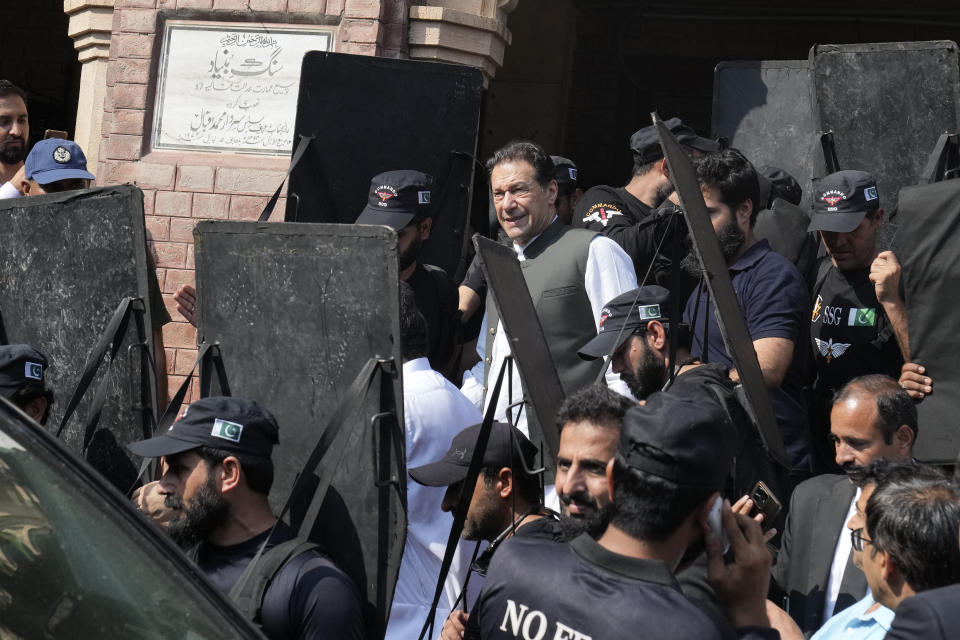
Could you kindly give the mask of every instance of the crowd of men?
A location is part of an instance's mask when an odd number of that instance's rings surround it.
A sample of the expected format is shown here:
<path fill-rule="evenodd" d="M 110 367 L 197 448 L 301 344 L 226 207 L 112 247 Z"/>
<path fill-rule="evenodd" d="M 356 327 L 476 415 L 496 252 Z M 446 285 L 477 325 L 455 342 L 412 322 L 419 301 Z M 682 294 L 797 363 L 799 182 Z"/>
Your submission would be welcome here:
<path fill-rule="evenodd" d="M 517 355 L 478 259 L 460 283 L 419 258 L 433 227 L 435 178 L 411 167 L 372 176 L 366 204 L 358 203 L 358 222 L 396 229 L 407 478 L 407 536 L 385 637 L 392 639 L 606 639 L 630 637 L 695 638 L 953 638 L 960 602 L 960 488 L 950 472 L 913 459 L 919 430 L 916 404 L 933 391 L 932 373 L 912 361 L 898 257 L 880 246 L 881 196 L 867 166 L 816 178 L 807 232 L 786 245 L 756 223 L 781 201 L 797 205 L 802 197 L 796 180 L 775 167 L 757 169 L 743 153 L 702 136 L 676 118 L 664 123 L 689 156 L 743 316 L 787 455 L 785 467 L 768 452 L 744 395 L 697 252 L 693 249 L 657 131 L 645 126 L 629 138 L 633 169 L 627 185 L 579 188 L 575 163 L 524 140 L 497 149 L 486 165 L 502 242 L 514 250 L 565 399 L 551 424 L 538 423 L 518 367 L 507 367 L 508 382 L 493 392 L 502 367 Z M 269 508 L 274 446 L 293 425 L 279 425 L 267 408 L 243 398 L 209 397 L 197 401 L 165 433 L 127 446 L 134 455 L 161 459 L 162 477 L 137 489 L 132 499 L 153 523 L 163 528 L 224 594 L 251 606 L 244 611 L 272 638 L 365 638 L 371 635 L 360 590 L 324 551 L 298 535 Z M 29 148 L 26 94 L 0 80 L 0 198 L 89 187 L 82 149 L 68 140 L 47 139 Z M 48 359 L 31 345 L 0 346 L 0 391 L 42 425 L 55 398 L 44 379 Z M 271 557 L 261 593 L 245 592 L 252 560 Z M 194 324 L 200 292 L 185 286 L 176 295 L 179 311 Z M 455 522 L 462 522 L 461 541 L 445 564 L 447 538 Z M 551 428 L 560 434 L 557 452 L 545 451 L 540 436 Z"/>

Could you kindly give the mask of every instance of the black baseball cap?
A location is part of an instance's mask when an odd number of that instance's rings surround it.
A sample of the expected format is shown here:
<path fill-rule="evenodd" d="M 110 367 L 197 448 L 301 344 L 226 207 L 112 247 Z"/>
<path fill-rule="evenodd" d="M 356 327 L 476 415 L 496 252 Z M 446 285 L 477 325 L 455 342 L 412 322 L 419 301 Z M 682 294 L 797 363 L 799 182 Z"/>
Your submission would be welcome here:
<path fill-rule="evenodd" d="M 578 177 L 577 167 L 570 159 L 560 156 L 554 155 L 550 157 L 554 164 L 555 170 L 555 178 L 562 191 L 569 191 L 576 188 Z"/>
<path fill-rule="evenodd" d="M 432 216 L 431 201 L 434 189 L 434 180 L 432 176 L 416 170 L 397 170 L 379 174 L 372 179 L 368 196 L 368 203 L 356 221 L 359 224 L 386 225 L 398 230 L 410 224 L 416 219 Z"/>
<path fill-rule="evenodd" d="M 47 366 L 47 358 L 39 351 L 30 345 L 24 344 L 0 346 L 0 395 L 6 398 L 10 398 L 27 383 L 34 383 L 44 385 Z"/>
<path fill-rule="evenodd" d="M 201 399 L 190 405 L 183 416 L 171 425 L 166 433 L 146 440 L 131 443 L 126 447 L 135 454 L 144 457 L 156 457 L 176 454 L 203 446 L 269 459 L 274 445 L 278 443 L 278 425 L 272 414 L 253 401 L 241 398 L 213 396 Z"/>
<path fill-rule="evenodd" d="M 664 157 L 656 127 L 651 125 L 635 132 L 630 139 L 630 146 L 636 162 L 641 165 L 656 161 Z M 679 118 L 672 118 L 663 122 L 682 146 L 706 153 L 719 151 L 721 147 L 717 141 L 699 136 L 691 127 L 684 125 Z"/>
<path fill-rule="evenodd" d="M 455 436 L 449 449 L 441 460 L 407 470 L 409 475 L 421 485 L 444 487 L 465 480 L 482 424 L 477 424 L 463 430 Z M 511 467 L 518 473 L 528 474 L 536 468 L 537 447 L 519 430 L 506 423 L 493 422 L 483 459 L 483 467 Z"/>
<path fill-rule="evenodd" d="M 582 359 L 591 360 L 612 354 L 632 335 L 635 330 L 644 327 L 652 320 L 663 320 L 666 316 L 671 293 L 663 287 L 656 285 L 648 285 L 622 294 L 610 301 L 602 308 L 599 321 L 598 335 L 581 347 L 578 353 Z"/>
<path fill-rule="evenodd" d="M 766 202 L 771 202 L 776 198 L 780 198 L 795 205 L 799 205 L 802 199 L 802 188 L 796 179 L 783 169 L 773 166 L 760 166 L 757 171 L 761 186 L 761 197 Z"/>
<path fill-rule="evenodd" d="M 846 170 L 833 173 L 814 181 L 813 213 L 807 231 L 851 232 L 856 229 L 866 214 L 879 208 L 880 204 L 876 182 L 870 174 L 855 170 Z"/>
<path fill-rule="evenodd" d="M 717 401 L 705 401 L 704 394 L 691 392 L 687 394 L 669 391 L 652 393 L 647 399 L 645 404 L 630 408 L 623 417 L 618 453 L 629 468 L 656 476 L 682 487 L 715 490 L 722 486 L 730 470 L 734 455 L 737 433 L 724 407 Z"/>

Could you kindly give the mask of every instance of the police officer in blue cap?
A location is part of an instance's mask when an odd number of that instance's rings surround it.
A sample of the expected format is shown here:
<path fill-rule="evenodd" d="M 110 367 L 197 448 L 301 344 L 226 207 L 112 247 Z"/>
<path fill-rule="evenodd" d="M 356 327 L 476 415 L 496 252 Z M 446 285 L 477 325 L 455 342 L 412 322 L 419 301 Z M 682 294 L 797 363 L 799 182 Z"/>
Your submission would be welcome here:
<path fill-rule="evenodd" d="M 89 188 L 95 176 L 87 170 L 86 158 L 80 146 L 73 141 L 57 138 L 51 138 L 37 142 L 26 159 L 24 180 L 20 184 L 20 192 L 26 196 Z"/>

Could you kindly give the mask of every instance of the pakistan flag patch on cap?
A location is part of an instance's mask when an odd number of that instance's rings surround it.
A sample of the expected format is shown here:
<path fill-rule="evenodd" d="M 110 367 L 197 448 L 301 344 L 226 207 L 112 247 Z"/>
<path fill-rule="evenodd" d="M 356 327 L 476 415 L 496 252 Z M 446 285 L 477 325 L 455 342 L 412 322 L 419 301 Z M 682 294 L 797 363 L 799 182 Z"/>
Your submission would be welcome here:
<path fill-rule="evenodd" d="M 215 420 L 211 434 L 212 436 L 235 442 L 240 442 L 241 436 L 243 429 L 243 425 L 236 423 L 223 420 L 219 418 Z"/>

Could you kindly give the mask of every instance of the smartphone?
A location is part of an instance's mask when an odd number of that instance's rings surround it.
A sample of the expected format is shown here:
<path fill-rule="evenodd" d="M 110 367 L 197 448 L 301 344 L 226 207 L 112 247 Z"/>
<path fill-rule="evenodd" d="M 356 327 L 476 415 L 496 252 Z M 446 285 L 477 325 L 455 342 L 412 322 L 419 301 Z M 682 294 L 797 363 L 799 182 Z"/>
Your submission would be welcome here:
<path fill-rule="evenodd" d="M 712 532 L 716 535 L 720 542 L 723 549 L 723 553 L 726 554 L 730 547 L 728 538 L 722 524 L 721 508 L 723 501 L 723 496 L 718 496 L 711 507 L 707 520 L 708 525 Z"/>
<path fill-rule="evenodd" d="M 761 524 L 764 533 L 773 526 L 774 520 L 782 508 L 782 504 L 763 481 L 758 481 L 749 494 L 754 506 L 748 515 L 752 518 L 759 514 L 765 515 Z"/>
<path fill-rule="evenodd" d="M 44 139 L 57 138 L 64 139 L 68 139 L 68 132 L 60 130 L 47 129 L 44 135 Z"/>

